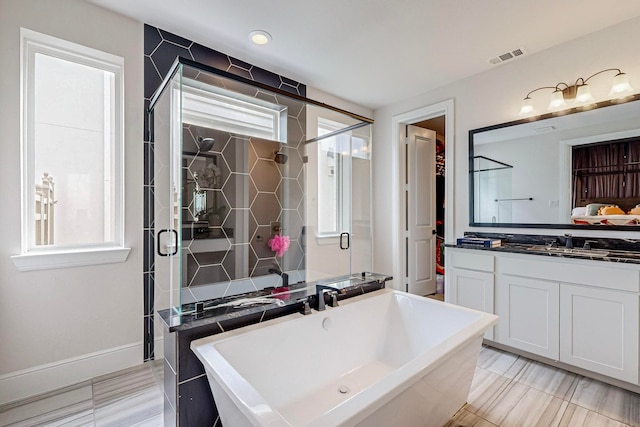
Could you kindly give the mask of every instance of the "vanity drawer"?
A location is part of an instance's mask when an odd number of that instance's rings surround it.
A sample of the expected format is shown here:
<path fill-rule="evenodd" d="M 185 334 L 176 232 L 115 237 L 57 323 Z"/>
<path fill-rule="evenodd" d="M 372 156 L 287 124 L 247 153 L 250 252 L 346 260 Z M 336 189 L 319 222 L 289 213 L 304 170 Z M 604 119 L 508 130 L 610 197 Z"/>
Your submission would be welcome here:
<path fill-rule="evenodd" d="M 459 250 L 457 249 L 451 250 L 451 267 L 488 272 L 494 272 L 495 268 L 495 257 L 492 255 L 484 254 L 479 251 L 473 252 L 473 249 L 469 250 Z"/>
<path fill-rule="evenodd" d="M 606 266 L 599 266 L 573 263 L 563 260 L 563 262 L 545 261 L 512 257 L 501 257 L 499 269 L 502 274 L 535 278 L 557 282 L 572 283 L 604 288 L 635 292 L 640 292 L 640 272 L 637 270 L 617 268 Z M 602 261 L 593 261 L 598 263 Z"/>

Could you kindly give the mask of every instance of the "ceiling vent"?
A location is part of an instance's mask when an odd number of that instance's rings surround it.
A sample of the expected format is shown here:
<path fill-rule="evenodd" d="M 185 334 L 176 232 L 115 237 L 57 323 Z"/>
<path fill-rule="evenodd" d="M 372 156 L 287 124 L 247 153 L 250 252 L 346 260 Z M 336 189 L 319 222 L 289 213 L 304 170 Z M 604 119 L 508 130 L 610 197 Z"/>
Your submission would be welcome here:
<path fill-rule="evenodd" d="M 511 51 L 504 53 L 493 58 L 489 60 L 490 63 L 495 65 L 520 56 L 524 55 L 526 52 L 524 48 L 518 48 Z"/>

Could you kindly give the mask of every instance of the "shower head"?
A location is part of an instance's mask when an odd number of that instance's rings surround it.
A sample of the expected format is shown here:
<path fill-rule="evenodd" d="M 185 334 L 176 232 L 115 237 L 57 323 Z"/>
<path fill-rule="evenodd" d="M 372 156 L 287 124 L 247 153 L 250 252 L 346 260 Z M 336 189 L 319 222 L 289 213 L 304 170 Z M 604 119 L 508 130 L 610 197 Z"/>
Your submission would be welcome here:
<path fill-rule="evenodd" d="M 285 154 L 279 151 L 274 151 L 274 159 L 275 163 L 280 164 L 284 164 L 286 163 L 288 159 L 288 155 Z"/>
<path fill-rule="evenodd" d="M 213 138 L 198 136 L 197 139 L 199 151 L 207 151 L 211 150 L 215 141 L 215 139 Z"/>

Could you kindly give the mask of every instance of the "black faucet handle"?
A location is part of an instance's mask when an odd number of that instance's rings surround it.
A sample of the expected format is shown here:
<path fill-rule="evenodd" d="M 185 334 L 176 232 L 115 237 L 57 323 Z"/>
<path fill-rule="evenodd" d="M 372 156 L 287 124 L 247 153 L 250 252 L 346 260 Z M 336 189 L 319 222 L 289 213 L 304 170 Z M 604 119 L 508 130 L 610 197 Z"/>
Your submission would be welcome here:
<path fill-rule="evenodd" d="M 598 243 L 598 241 L 592 240 L 585 240 L 583 245 L 583 249 L 590 250 L 588 249 L 592 249 L 591 244 L 596 243 Z"/>
<path fill-rule="evenodd" d="M 303 302 L 303 306 L 301 312 L 304 316 L 305 315 L 311 314 L 311 310 L 310 305 L 308 300 L 306 300 Z"/>
<path fill-rule="evenodd" d="M 329 304 L 331 307 L 335 307 L 339 306 L 338 300 L 337 297 L 338 296 L 337 292 L 331 292 L 330 295 L 330 299 Z"/>

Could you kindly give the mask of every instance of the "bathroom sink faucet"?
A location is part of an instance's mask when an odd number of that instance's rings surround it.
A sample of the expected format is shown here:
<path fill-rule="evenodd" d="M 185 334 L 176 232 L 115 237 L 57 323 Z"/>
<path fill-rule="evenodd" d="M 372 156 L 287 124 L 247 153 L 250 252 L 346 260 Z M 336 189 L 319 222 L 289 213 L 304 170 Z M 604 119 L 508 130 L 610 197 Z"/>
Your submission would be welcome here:
<path fill-rule="evenodd" d="M 288 274 L 281 271 L 278 269 L 272 268 L 268 270 L 268 273 L 273 274 L 277 274 L 281 276 L 282 278 L 282 287 L 288 287 L 288 281 L 289 277 Z"/>
<path fill-rule="evenodd" d="M 324 295 L 325 291 L 330 291 L 330 300 L 329 304 L 332 308 L 338 306 L 337 296 L 338 290 L 333 287 L 322 285 L 316 284 L 316 294 L 318 305 L 317 310 L 321 311 L 325 310 L 325 304 Z"/>

